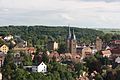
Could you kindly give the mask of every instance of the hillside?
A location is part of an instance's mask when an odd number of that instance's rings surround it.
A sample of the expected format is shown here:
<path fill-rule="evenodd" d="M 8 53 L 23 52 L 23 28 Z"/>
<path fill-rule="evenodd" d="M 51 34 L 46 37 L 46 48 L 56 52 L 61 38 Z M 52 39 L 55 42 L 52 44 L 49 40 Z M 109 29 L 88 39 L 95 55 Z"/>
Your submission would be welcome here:
<path fill-rule="evenodd" d="M 103 31 L 105 33 L 109 33 L 116 34 L 120 34 L 120 29 L 112 29 L 104 28 L 106 29 L 103 28 L 99 29 L 101 28 L 97 29 L 98 30 Z"/>
<path fill-rule="evenodd" d="M 64 26 L 58 26 L 54 27 L 50 26 L 2 26 L 4 27 L 0 27 L 0 35 L 7 35 L 9 34 L 22 36 L 20 37 L 30 42 L 33 44 L 45 44 L 49 39 L 53 39 L 60 43 L 61 42 L 65 42 L 66 37 L 68 33 L 68 27 Z M 76 36 L 78 41 L 84 42 L 88 42 L 93 41 L 96 39 L 96 36 L 102 36 L 104 33 L 101 31 L 91 29 L 83 28 L 79 28 L 71 27 L 71 32 L 74 29 Z"/>

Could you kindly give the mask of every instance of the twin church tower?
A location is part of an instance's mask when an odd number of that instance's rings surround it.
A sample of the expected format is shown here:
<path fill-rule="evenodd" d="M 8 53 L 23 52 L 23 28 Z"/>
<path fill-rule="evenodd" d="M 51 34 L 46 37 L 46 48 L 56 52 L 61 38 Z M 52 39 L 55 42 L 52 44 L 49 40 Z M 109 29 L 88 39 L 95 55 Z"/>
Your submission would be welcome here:
<path fill-rule="evenodd" d="M 67 42 L 66 40 L 67 44 L 67 52 L 72 54 L 76 53 L 76 49 L 77 43 L 76 37 L 74 32 L 74 28 L 71 33 L 70 26 L 69 28 L 69 33 L 68 31 Z"/>
<path fill-rule="evenodd" d="M 74 28 L 71 33 L 70 27 L 69 26 L 69 30 L 66 42 L 67 46 L 67 53 L 69 53 L 73 54 L 77 53 L 77 42 L 76 37 L 74 32 Z M 98 36 L 96 39 L 96 42 L 95 46 L 97 50 L 98 51 L 102 50 L 102 46 L 103 42 L 102 44 L 102 38 L 101 40 Z"/>

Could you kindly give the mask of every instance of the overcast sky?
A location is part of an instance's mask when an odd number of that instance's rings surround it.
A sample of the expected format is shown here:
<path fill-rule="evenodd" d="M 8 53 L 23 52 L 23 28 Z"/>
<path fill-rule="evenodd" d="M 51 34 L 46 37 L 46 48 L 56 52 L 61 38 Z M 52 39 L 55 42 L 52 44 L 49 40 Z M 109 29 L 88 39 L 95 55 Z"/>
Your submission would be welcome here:
<path fill-rule="evenodd" d="M 0 25 L 68 25 L 82 27 L 95 28 L 93 27 L 100 28 L 120 28 L 120 0 L 0 0 Z"/>

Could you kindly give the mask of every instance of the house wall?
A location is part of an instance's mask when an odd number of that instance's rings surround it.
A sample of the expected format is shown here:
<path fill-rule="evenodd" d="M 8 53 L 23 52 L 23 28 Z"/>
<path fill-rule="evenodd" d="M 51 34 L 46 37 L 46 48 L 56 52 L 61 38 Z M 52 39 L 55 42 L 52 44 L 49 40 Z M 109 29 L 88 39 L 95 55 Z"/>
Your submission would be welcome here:
<path fill-rule="evenodd" d="M 32 66 L 32 72 L 38 72 L 38 67 L 36 66 Z"/>
<path fill-rule="evenodd" d="M 38 66 L 32 66 L 32 72 L 43 72 L 43 73 L 47 72 L 47 66 L 43 63 L 42 63 Z"/>
<path fill-rule="evenodd" d="M 47 66 L 45 64 L 41 63 L 38 67 L 38 72 L 44 72 L 42 73 L 47 72 Z"/>
<path fill-rule="evenodd" d="M 4 45 L 0 47 L 0 51 L 6 53 L 10 50 L 9 49 L 8 46 Z"/>

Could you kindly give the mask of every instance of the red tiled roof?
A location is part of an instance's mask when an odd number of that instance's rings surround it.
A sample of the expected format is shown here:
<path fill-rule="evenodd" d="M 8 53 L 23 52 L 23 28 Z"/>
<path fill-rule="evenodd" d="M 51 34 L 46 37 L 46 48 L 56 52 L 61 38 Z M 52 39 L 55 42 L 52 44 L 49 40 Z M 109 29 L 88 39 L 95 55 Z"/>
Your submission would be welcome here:
<path fill-rule="evenodd" d="M 120 40 L 116 40 L 112 41 L 112 43 L 119 44 L 120 44 Z"/>
<path fill-rule="evenodd" d="M 103 56 L 105 54 L 111 54 L 111 51 L 109 50 L 104 50 L 106 51 L 102 51 Z"/>
<path fill-rule="evenodd" d="M 114 54 L 120 54 L 120 49 L 113 49 L 110 51 Z"/>

